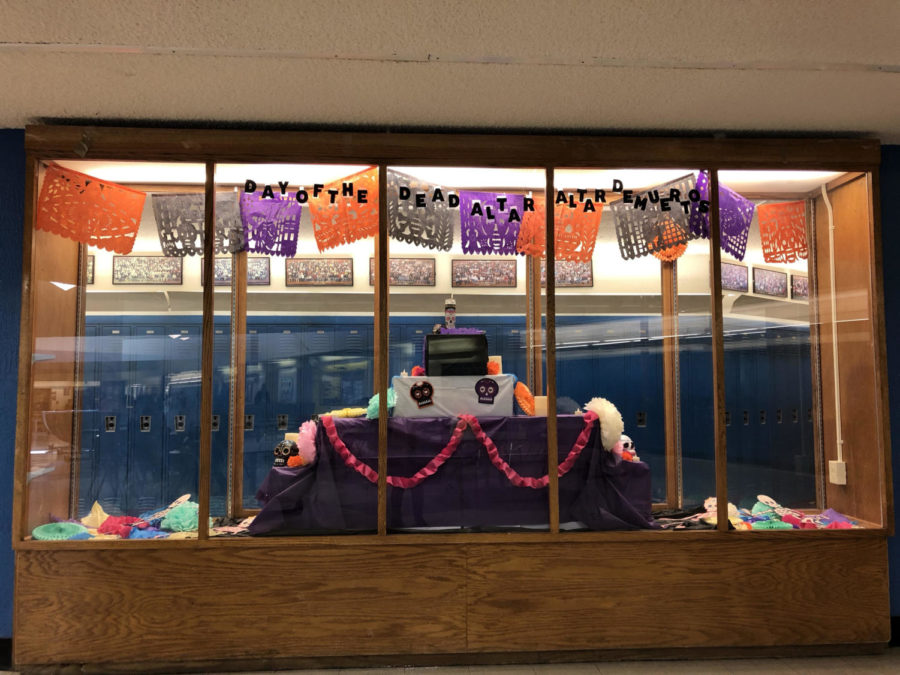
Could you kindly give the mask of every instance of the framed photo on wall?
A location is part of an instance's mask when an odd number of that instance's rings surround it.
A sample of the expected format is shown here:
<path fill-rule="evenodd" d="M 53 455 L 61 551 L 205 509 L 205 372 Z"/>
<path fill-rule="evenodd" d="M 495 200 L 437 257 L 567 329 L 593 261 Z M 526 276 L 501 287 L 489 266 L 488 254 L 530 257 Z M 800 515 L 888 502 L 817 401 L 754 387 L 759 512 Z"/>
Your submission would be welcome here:
<path fill-rule="evenodd" d="M 127 256 L 113 256 L 113 263 L 112 284 L 117 285 L 182 285 L 183 258 L 178 257 L 129 255 Z"/>
<path fill-rule="evenodd" d="M 593 287 L 592 261 L 563 261 L 557 260 L 554 267 L 555 271 L 556 287 Z M 546 260 L 541 260 L 541 288 L 546 287 Z"/>
<path fill-rule="evenodd" d="M 516 259 L 508 260 L 486 260 L 474 258 L 466 259 L 452 259 L 451 264 L 451 287 L 490 287 L 515 288 L 517 284 L 517 263 Z"/>
<path fill-rule="evenodd" d="M 247 257 L 248 285 L 270 286 L 270 258 L 266 256 Z M 230 286 L 232 282 L 232 273 L 233 259 L 229 256 L 215 257 L 214 280 L 214 286 Z M 201 286 L 203 283 L 203 276 L 201 270 Z"/>
<path fill-rule="evenodd" d="M 727 290 L 741 292 L 749 292 L 749 271 L 746 266 L 732 263 L 721 262 L 721 274 L 722 290 Z"/>
<path fill-rule="evenodd" d="M 753 292 L 757 294 L 783 298 L 788 298 L 788 276 L 786 272 L 753 267 Z"/>
<path fill-rule="evenodd" d="M 94 275 L 95 255 L 88 255 L 87 257 L 85 277 L 85 284 L 94 284 Z"/>
<path fill-rule="evenodd" d="M 809 300 L 809 287 L 808 276 L 803 275 L 791 274 L 791 298 L 797 300 Z"/>
<path fill-rule="evenodd" d="M 435 258 L 389 258 L 389 286 L 436 286 Z M 369 262 L 369 285 L 374 287 L 374 258 L 370 257 Z"/>
<path fill-rule="evenodd" d="M 353 258 L 326 258 L 315 257 L 311 258 L 285 258 L 285 284 L 290 287 L 301 286 L 353 286 Z"/>

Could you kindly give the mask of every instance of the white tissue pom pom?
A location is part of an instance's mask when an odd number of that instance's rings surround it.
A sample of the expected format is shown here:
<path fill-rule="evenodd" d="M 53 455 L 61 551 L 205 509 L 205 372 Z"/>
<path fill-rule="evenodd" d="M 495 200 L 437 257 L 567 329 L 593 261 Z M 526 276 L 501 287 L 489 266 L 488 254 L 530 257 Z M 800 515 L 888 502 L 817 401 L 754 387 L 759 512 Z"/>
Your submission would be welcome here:
<path fill-rule="evenodd" d="M 601 432 L 601 442 L 604 449 L 609 450 L 619 441 L 624 429 L 624 423 L 621 414 L 613 403 L 603 398 L 597 397 L 592 399 L 584 406 L 586 410 L 593 412 L 597 414 Z"/>

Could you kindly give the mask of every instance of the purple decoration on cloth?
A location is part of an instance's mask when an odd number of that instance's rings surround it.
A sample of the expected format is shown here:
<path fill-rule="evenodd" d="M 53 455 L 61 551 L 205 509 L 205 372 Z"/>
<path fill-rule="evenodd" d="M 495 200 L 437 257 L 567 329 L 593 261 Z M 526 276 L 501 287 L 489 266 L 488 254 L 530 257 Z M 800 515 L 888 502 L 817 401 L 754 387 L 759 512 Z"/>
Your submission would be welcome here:
<path fill-rule="evenodd" d="M 263 253 L 274 256 L 293 257 L 296 252 L 302 208 L 296 200 L 287 196 L 278 195 L 274 198 L 262 199 L 259 192 L 241 194 L 240 211 L 248 251 Z"/>
<path fill-rule="evenodd" d="M 450 328 L 443 326 L 439 328 L 439 334 L 483 334 L 485 331 L 481 329 L 466 327 L 460 327 Z"/>
<path fill-rule="evenodd" d="M 464 253 L 475 254 L 515 255 L 518 236 L 524 211 L 524 195 L 484 192 L 460 191 L 460 213 L 462 248 Z"/>
<path fill-rule="evenodd" d="M 749 232 L 755 208 L 755 204 L 721 183 L 719 189 L 720 236 L 720 248 L 742 261 L 745 255 Z M 698 236 L 709 239 L 709 213 L 699 213 L 698 202 L 692 202 L 689 223 L 692 232 Z M 696 188 L 700 194 L 701 200 L 710 200 L 710 182 L 708 172 L 702 171 L 697 179 Z"/>
<path fill-rule="evenodd" d="M 503 473 L 495 468 L 480 442 L 468 431 L 462 438 L 455 454 L 432 476 L 413 488 L 388 487 L 388 528 L 395 529 L 431 527 L 475 530 L 510 529 L 549 524 L 547 488 L 538 489 L 514 487 Z M 256 494 L 263 507 L 248 530 L 251 535 L 303 534 L 377 530 L 377 486 L 346 465 L 330 443 L 322 424 L 316 434 L 317 463 L 299 468 L 271 468 Z M 559 506 L 561 522 L 579 521 L 574 512 L 582 514 L 592 529 L 650 529 L 658 527 L 651 514 L 650 468 L 644 462 L 620 462 L 599 446 L 599 429 L 595 425 L 587 446 L 568 473 L 559 479 Z M 412 476 L 448 444 L 458 419 L 454 418 L 391 418 L 388 423 L 392 451 L 388 459 L 388 473 L 397 476 Z M 478 419 L 484 432 L 493 439 L 502 457 L 524 476 L 541 476 L 547 472 L 547 426 L 544 417 L 482 417 Z M 333 420 L 339 437 L 361 462 L 378 470 L 378 420 L 341 418 Z M 564 460 L 584 426 L 583 417 L 563 415 L 558 417 L 559 462 Z"/>

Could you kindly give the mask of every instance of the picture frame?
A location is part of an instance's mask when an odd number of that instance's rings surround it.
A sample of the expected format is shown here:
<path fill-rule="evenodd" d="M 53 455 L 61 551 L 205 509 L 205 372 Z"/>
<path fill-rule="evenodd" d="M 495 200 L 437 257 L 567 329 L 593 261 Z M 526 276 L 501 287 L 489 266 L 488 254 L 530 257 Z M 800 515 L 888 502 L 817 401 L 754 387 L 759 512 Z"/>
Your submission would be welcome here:
<path fill-rule="evenodd" d="M 88 255 L 86 260 L 85 281 L 85 285 L 90 285 L 94 284 L 95 255 Z"/>
<path fill-rule="evenodd" d="M 169 257 L 158 255 L 126 255 L 128 256 L 113 256 L 112 284 L 117 285 L 183 285 L 183 257 Z"/>
<path fill-rule="evenodd" d="M 517 284 L 517 261 L 513 259 L 481 259 L 477 257 L 462 259 L 452 259 L 451 264 L 451 286 L 455 288 L 515 288 Z"/>
<path fill-rule="evenodd" d="M 270 267 L 270 258 L 266 256 L 247 256 L 248 286 L 267 286 L 271 284 Z M 214 286 L 231 286 L 232 279 L 233 260 L 231 256 L 217 256 L 215 260 L 214 273 Z M 201 259 L 201 285 L 204 284 L 203 268 L 205 264 L 205 259 Z"/>
<path fill-rule="evenodd" d="M 335 257 L 307 257 L 303 258 L 285 258 L 285 285 L 289 287 L 308 286 L 353 286 L 353 258 Z"/>
<path fill-rule="evenodd" d="M 389 286 L 423 287 L 436 286 L 436 267 L 434 258 L 395 258 L 391 257 L 389 261 Z M 374 257 L 369 257 L 369 285 L 374 287 Z"/>
<path fill-rule="evenodd" d="M 788 298 L 788 274 L 785 272 L 763 268 L 753 267 L 753 293 L 773 297 L 784 298 Z"/>
<path fill-rule="evenodd" d="M 593 287 L 593 268 L 592 261 L 569 261 L 557 260 L 554 264 L 556 284 L 556 288 L 579 287 L 584 287 L 588 288 Z M 546 287 L 546 260 L 542 259 L 540 264 L 541 284 L 542 289 Z"/>
<path fill-rule="evenodd" d="M 723 291 L 727 290 L 746 293 L 749 292 L 749 270 L 747 266 L 728 262 L 721 262 L 721 282 Z"/>
<path fill-rule="evenodd" d="M 796 300 L 809 300 L 809 280 L 807 275 L 791 274 L 791 299 Z"/>

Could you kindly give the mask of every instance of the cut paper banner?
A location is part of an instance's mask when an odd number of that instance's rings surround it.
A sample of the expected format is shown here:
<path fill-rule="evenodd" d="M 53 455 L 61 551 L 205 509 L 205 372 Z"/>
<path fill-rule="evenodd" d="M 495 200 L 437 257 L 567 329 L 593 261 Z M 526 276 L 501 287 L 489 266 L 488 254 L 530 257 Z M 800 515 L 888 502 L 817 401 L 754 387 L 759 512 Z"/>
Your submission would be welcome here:
<path fill-rule="evenodd" d="M 545 201 L 543 195 L 530 194 L 527 196 L 533 199 L 534 210 L 524 212 L 517 240 L 516 249 L 519 254 L 542 257 L 546 256 L 546 218 Z"/>
<path fill-rule="evenodd" d="M 635 195 L 632 202 L 618 201 L 610 206 L 615 217 L 615 224 L 620 253 L 623 259 L 629 260 L 655 253 L 661 259 L 672 260 L 681 246 L 686 248 L 687 242 L 701 235 L 691 232 L 688 223 L 688 215 L 674 200 L 670 205 L 671 210 L 665 211 L 661 210 L 660 200 L 669 198 L 673 189 L 678 190 L 680 201 L 685 201 L 690 192 L 695 186 L 695 179 L 692 173 L 680 178 Z"/>
<path fill-rule="evenodd" d="M 590 199 L 581 200 L 577 199 L 577 192 L 558 191 L 554 212 L 555 260 L 582 262 L 591 261 L 602 215 L 603 202 L 597 203 Z M 560 199 L 560 194 L 564 194 L 568 200 L 563 203 Z"/>
<path fill-rule="evenodd" d="M 105 181 L 52 163 L 47 167 L 38 200 L 35 227 L 79 242 L 125 255 L 132 251 L 140 225 L 142 213 L 146 197 L 145 193 Z"/>
<path fill-rule="evenodd" d="M 808 258 L 808 252 L 806 230 L 806 205 L 804 201 L 795 201 L 759 205 L 757 210 L 762 248 L 765 262 L 770 263 L 789 263 Z"/>
<path fill-rule="evenodd" d="M 388 208 L 389 236 L 396 240 L 432 249 L 449 251 L 453 243 L 453 225 L 456 217 L 448 205 L 448 195 L 441 187 L 431 185 L 417 178 L 388 169 Z M 407 188 L 409 192 L 407 199 L 401 198 L 400 189 Z M 417 203 L 416 195 L 424 195 L 424 206 Z"/>
<path fill-rule="evenodd" d="M 341 245 L 376 235 L 379 227 L 379 199 L 378 168 L 373 166 L 363 171 L 340 180 L 327 184 L 318 197 L 310 197 L 309 203 L 315 238 L 320 252 Z M 333 202 L 329 190 L 337 192 Z"/>
<path fill-rule="evenodd" d="M 524 195 L 467 191 L 460 191 L 460 211 L 461 233 L 463 253 L 473 254 L 514 255 L 524 209 Z"/>
<path fill-rule="evenodd" d="M 151 202 L 157 226 L 161 248 L 165 257 L 203 255 L 203 233 L 205 214 L 205 196 L 197 193 L 183 194 L 151 194 Z M 230 254 L 243 250 L 245 244 L 244 231 L 241 220 L 237 194 L 233 192 L 225 192 L 216 194 L 216 205 L 215 254 Z"/>
<path fill-rule="evenodd" d="M 289 258 L 294 256 L 296 252 L 302 208 L 300 204 L 290 195 L 277 195 L 273 198 L 261 198 L 261 192 L 241 193 L 240 202 L 240 214 L 248 251 Z"/>
<path fill-rule="evenodd" d="M 751 224 L 755 208 L 755 204 L 721 183 L 719 189 L 720 237 L 720 248 L 740 260 L 744 259 Z M 691 231 L 694 235 L 705 238 L 709 238 L 709 213 L 700 213 L 697 203 L 692 202 L 689 220 Z M 709 176 L 706 171 L 701 171 L 695 185 L 702 200 L 710 200 L 710 185 Z"/>

